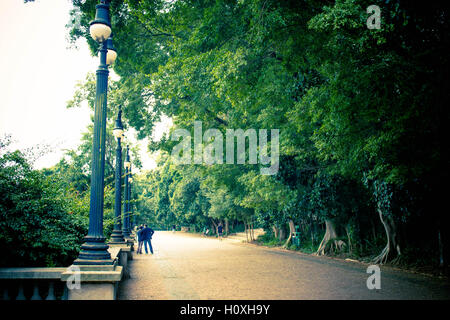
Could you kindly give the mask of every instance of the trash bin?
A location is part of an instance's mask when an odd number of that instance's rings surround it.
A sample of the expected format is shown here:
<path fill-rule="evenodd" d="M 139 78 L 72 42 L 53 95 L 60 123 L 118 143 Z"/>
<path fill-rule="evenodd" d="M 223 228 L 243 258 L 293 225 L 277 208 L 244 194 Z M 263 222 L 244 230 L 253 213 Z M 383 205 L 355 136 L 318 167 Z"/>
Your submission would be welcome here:
<path fill-rule="evenodd" d="M 299 236 L 300 236 L 299 232 L 294 232 L 292 238 L 292 243 L 298 247 L 300 246 L 300 240 Z"/>

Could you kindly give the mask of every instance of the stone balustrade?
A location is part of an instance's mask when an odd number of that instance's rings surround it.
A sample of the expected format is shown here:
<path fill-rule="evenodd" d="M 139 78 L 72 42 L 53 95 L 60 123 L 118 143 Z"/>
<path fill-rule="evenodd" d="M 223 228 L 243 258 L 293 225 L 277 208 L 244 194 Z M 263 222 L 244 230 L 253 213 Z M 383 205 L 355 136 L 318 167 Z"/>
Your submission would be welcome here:
<path fill-rule="evenodd" d="M 67 288 L 63 282 L 61 282 L 61 274 L 68 268 L 0 268 L 0 284 L 2 292 L 1 299 L 6 300 L 67 300 Z"/>
<path fill-rule="evenodd" d="M 89 299 L 112 300 L 116 299 L 117 293 L 117 288 L 120 281 L 128 277 L 128 267 L 127 262 L 132 258 L 131 251 L 131 247 L 126 245 L 113 245 L 108 249 L 114 262 L 112 266 L 105 268 L 101 266 L 76 266 L 52 268 L 0 268 L 0 300 L 84 300 Z M 78 287 L 72 286 L 76 281 L 80 282 Z"/>

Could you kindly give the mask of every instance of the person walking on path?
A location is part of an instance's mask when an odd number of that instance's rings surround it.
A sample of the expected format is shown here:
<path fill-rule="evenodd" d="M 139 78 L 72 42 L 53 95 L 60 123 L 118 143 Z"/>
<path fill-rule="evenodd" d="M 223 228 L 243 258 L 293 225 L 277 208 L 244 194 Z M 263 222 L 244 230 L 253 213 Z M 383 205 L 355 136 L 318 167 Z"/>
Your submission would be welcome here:
<path fill-rule="evenodd" d="M 139 228 L 138 232 L 137 233 L 137 237 L 138 245 L 137 254 L 142 254 L 142 247 L 143 243 L 142 234 L 143 227 L 142 224 Z"/>
<path fill-rule="evenodd" d="M 147 246 L 147 244 L 149 248 L 152 255 L 153 254 L 153 250 L 151 242 L 152 236 L 154 233 L 153 229 L 149 228 L 146 223 L 143 228 L 142 231 L 142 235 L 141 233 L 143 244 L 146 254 L 148 254 Z"/>
<path fill-rule="evenodd" d="M 218 229 L 218 239 L 221 240 L 222 240 L 223 227 L 222 224 L 219 224 Z"/>

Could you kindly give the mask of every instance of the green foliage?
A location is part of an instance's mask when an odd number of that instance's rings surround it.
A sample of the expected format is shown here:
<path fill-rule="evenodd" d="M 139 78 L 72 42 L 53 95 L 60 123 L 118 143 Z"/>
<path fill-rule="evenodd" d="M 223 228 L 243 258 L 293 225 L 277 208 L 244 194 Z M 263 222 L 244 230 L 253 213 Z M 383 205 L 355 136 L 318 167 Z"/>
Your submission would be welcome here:
<path fill-rule="evenodd" d="M 404 242 L 437 250 L 436 243 L 415 241 L 422 232 L 435 239 L 439 226 L 446 218 L 442 211 L 433 209 L 433 203 L 443 202 L 444 181 L 448 180 L 448 150 L 444 136 L 449 114 L 446 104 L 450 90 L 446 81 L 448 66 L 448 10 L 437 5 L 398 1 L 339 0 L 334 2 L 257 0 L 243 1 L 144 1 L 116 0 L 111 2 L 111 13 L 118 58 L 113 70 L 122 78 L 110 86 L 112 105 L 123 104 L 126 125 L 136 128 L 139 138 L 149 137 L 156 122 L 164 115 L 171 117 L 175 128 L 192 130 L 193 120 L 202 120 L 204 128 L 214 127 L 224 133 L 227 128 L 280 128 L 280 170 L 276 176 L 260 176 L 255 165 L 174 166 L 168 154 L 174 145 L 166 135 L 159 141 L 150 141 L 149 150 L 162 150 L 158 169 L 142 177 L 142 194 L 138 195 L 142 216 L 164 225 L 179 223 L 203 225 L 224 220 L 256 221 L 268 231 L 273 226 L 284 228 L 289 219 L 302 228 L 303 243 L 312 242 L 307 248 L 315 248 L 324 232 L 321 227 L 326 219 L 333 219 L 343 232 L 347 229 L 353 254 L 365 254 L 380 246 L 368 231 L 383 235 L 377 211 L 399 223 L 406 229 Z M 70 31 L 73 38 L 86 37 L 94 53 L 98 46 L 88 37 L 88 23 L 95 13 L 96 0 L 74 1 Z M 371 30 L 366 27 L 367 6 L 377 4 L 382 10 L 381 30 Z M 79 89 L 70 105 L 79 105 L 83 100 L 92 101 L 92 76 Z"/>
<path fill-rule="evenodd" d="M 279 239 L 274 237 L 273 234 L 267 233 L 263 235 L 258 237 L 257 241 L 267 246 L 279 246 L 283 243 Z"/>
<path fill-rule="evenodd" d="M 3 147 L 0 156 L 0 191 L 2 195 L 0 202 L 0 248 L 3 254 L 1 267 L 62 266 L 67 266 L 76 258 L 84 235 L 87 231 L 86 218 L 82 199 L 78 199 L 75 193 L 67 189 L 59 177 L 47 177 L 41 172 L 32 169 L 28 161 L 20 151 L 6 151 Z"/>

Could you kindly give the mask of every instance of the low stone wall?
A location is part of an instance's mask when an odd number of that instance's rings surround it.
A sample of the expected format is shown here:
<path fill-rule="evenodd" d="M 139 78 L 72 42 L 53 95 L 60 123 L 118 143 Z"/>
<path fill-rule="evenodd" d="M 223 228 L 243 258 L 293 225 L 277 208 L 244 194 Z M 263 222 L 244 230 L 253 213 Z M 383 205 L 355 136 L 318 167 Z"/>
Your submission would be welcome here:
<path fill-rule="evenodd" d="M 110 245 L 109 251 L 114 265 L 103 266 L 73 265 L 69 267 L 55 268 L 0 268 L 0 299 L 6 300 L 114 300 L 117 296 L 118 283 L 128 277 L 128 262 L 131 258 L 131 247 L 126 245 Z"/>
<path fill-rule="evenodd" d="M 68 268 L 0 268 L 0 274 L 1 300 L 67 300 L 67 287 L 61 281 L 61 274 Z"/>

